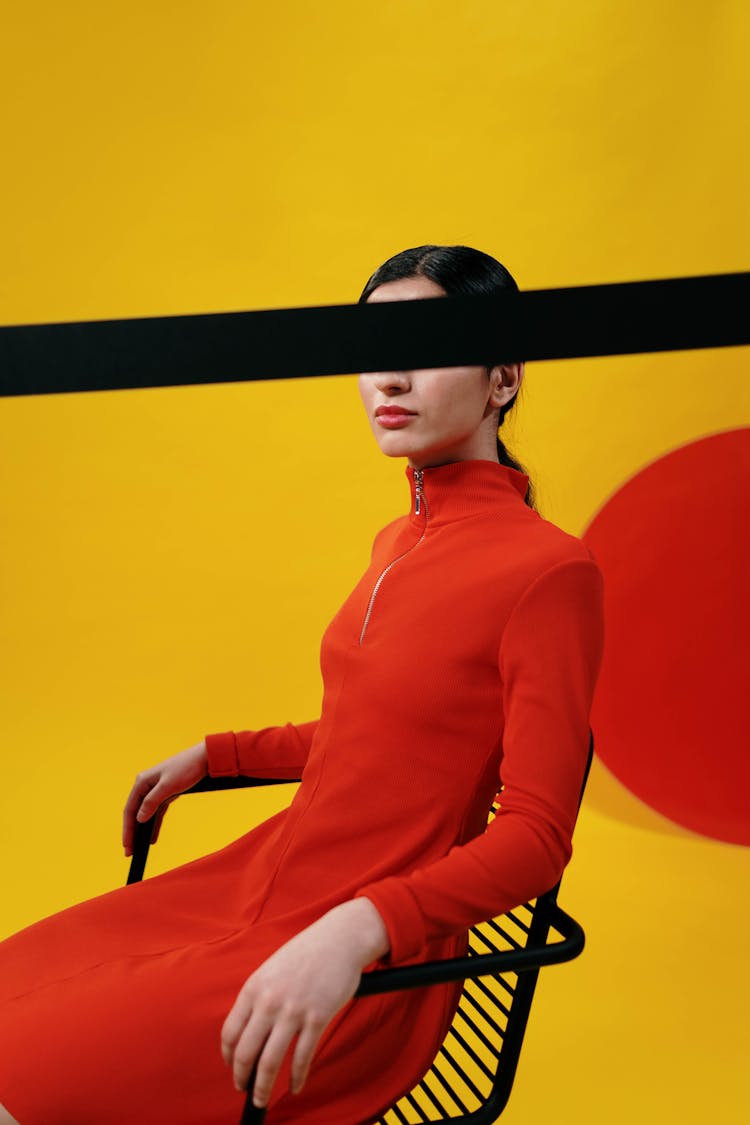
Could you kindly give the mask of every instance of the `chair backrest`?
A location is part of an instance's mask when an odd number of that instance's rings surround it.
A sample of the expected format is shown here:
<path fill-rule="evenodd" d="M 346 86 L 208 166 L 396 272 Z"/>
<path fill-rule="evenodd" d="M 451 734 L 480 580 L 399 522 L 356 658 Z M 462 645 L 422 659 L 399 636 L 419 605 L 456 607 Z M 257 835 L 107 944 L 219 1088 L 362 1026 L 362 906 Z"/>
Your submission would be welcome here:
<path fill-rule="evenodd" d="M 539 969 L 519 973 L 498 975 L 466 980 L 452 1024 L 429 1070 L 422 1080 L 378 1121 L 378 1125 L 452 1121 L 490 1124 L 495 1121 L 507 1103 L 513 1082 Z M 469 955 L 476 955 L 543 944 L 549 931 L 549 906 L 556 898 L 556 889 L 500 917 L 473 927 L 469 934 Z"/>
<path fill-rule="evenodd" d="M 379 1119 L 377 1125 L 401 1125 L 450 1121 L 476 1125 L 492 1125 L 506 1106 L 512 1087 L 539 972 L 533 969 L 519 973 L 499 974 L 466 980 L 452 1024 L 428 1072 L 418 1084 Z M 543 945 L 552 930 L 559 884 L 548 892 L 500 917 L 478 924 L 469 931 L 469 956 Z M 594 741 L 590 731 L 589 753 L 581 793 L 582 798 L 593 757 Z M 488 822 L 492 821 L 498 810 L 497 803 L 492 808 Z"/>

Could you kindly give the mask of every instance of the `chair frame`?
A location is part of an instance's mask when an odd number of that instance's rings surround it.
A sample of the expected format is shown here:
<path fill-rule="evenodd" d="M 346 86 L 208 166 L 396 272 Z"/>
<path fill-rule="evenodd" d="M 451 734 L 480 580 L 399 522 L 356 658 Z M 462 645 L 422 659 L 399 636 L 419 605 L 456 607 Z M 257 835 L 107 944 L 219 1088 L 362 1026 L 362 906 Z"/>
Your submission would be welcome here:
<path fill-rule="evenodd" d="M 468 956 L 439 960 L 363 973 L 355 997 L 462 980 L 466 982 L 489 976 L 499 982 L 511 995 L 505 1029 L 483 1016 L 501 1036 L 501 1046 L 491 1049 L 497 1062 L 490 1091 L 485 1100 L 454 1058 L 445 1053 L 449 1063 L 474 1090 L 481 1103 L 478 1109 L 470 1110 L 452 1090 L 448 1096 L 462 1108 L 463 1116 L 454 1116 L 424 1084 L 425 1078 L 438 1075 L 435 1066 L 443 1046 L 425 1077 L 412 1089 L 422 1088 L 438 1111 L 449 1115 L 438 1119 L 425 1117 L 424 1121 L 448 1121 L 472 1125 L 493 1125 L 504 1109 L 511 1093 L 540 967 L 571 961 L 584 949 L 585 936 L 581 925 L 557 904 L 560 880 L 554 887 L 537 897 L 534 903 L 525 903 L 516 908 L 532 912 L 528 927 L 512 911 L 498 919 L 491 919 L 468 931 L 493 951 L 484 954 L 470 948 Z M 182 795 L 240 788 L 295 783 L 299 778 L 256 778 L 240 774 L 236 777 L 204 777 Z M 127 885 L 142 880 L 158 811 L 147 822 L 136 822 L 131 863 L 127 879 Z M 254 1070 L 250 1077 L 240 1125 L 263 1125 L 266 1109 L 253 1106 L 252 1093 L 255 1074 Z M 497 923 L 509 918 L 528 933 L 526 942 L 522 947 Z M 399 1108 L 400 1100 L 381 1115 L 373 1125 L 387 1125 L 387 1114 L 408 1125 L 408 1119 Z M 515 948 L 499 950 L 485 929 L 489 926 Z M 590 729 L 588 757 L 581 794 L 582 798 L 593 757 L 594 739 Z M 499 979 L 507 974 L 518 974 L 516 984 L 511 988 Z M 408 1093 L 405 1097 L 416 1111 L 424 1112 Z M 549 940 L 550 931 L 556 931 L 562 940 Z M 459 1004 L 468 996 L 465 985 Z M 470 1055 L 472 1049 L 462 1040 Z"/>

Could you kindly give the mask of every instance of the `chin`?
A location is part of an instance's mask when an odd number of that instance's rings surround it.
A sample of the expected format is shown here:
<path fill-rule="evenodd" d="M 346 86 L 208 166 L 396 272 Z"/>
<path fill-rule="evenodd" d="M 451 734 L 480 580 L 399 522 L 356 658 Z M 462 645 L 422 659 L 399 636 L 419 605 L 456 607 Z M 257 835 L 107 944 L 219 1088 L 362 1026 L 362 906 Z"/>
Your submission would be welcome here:
<path fill-rule="evenodd" d="M 393 433 L 385 435 L 386 440 L 379 436 L 378 445 L 381 452 L 386 456 L 392 458 L 408 457 L 417 453 L 413 443 L 403 439 L 400 434 Z"/>

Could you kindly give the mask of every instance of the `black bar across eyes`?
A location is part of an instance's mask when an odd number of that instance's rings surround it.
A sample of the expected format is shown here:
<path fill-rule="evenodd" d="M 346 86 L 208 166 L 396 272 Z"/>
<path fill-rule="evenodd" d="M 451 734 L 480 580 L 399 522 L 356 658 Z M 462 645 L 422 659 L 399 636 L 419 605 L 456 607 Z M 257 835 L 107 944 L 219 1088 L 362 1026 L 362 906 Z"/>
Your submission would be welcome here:
<path fill-rule="evenodd" d="M 534 360 L 543 360 L 750 344 L 750 272 L 508 293 L 493 297 L 456 297 L 346 305 L 0 327 L 0 395 L 7 396 L 264 380 Z"/>

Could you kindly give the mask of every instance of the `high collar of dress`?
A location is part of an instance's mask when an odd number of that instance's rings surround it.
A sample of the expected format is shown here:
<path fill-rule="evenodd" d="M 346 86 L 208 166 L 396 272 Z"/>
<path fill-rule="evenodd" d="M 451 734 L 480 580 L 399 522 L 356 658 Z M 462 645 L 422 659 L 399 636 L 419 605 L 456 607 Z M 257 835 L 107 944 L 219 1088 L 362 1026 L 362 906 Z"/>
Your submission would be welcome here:
<path fill-rule="evenodd" d="M 411 503 L 409 519 L 416 524 L 424 524 L 426 511 L 430 525 L 447 522 L 488 511 L 510 504 L 515 505 L 524 502 L 529 483 L 528 475 L 511 467 L 490 460 L 477 459 L 458 461 L 422 469 L 422 495 L 427 502 L 421 502 L 417 513 L 417 486 L 414 469 L 407 464 L 405 471 L 410 487 Z"/>

